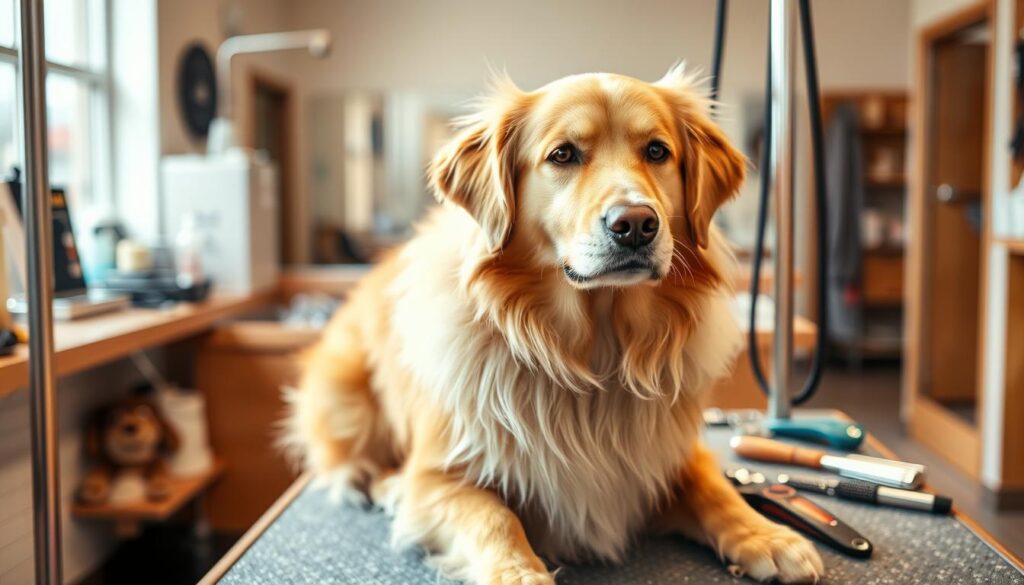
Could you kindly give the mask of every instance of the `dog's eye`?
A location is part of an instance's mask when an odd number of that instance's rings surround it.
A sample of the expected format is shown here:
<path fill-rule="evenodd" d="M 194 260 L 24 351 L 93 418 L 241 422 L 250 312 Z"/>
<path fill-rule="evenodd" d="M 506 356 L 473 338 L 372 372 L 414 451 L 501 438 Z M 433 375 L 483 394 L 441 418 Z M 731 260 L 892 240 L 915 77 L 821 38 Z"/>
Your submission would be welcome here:
<path fill-rule="evenodd" d="M 647 160 L 651 162 L 663 162 L 668 158 L 669 152 L 667 146 L 663 143 L 655 140 L 647 145 L 645 153 Z"/>
<path fill-rule="evenodd" d="M 579 157 L 576 148 L 572 145 L 567 143 L 560 146 L 553 150 L 549 155 L 547 160 L 558 165 L 567 165 L 575 162 L 579 162 Z"/>

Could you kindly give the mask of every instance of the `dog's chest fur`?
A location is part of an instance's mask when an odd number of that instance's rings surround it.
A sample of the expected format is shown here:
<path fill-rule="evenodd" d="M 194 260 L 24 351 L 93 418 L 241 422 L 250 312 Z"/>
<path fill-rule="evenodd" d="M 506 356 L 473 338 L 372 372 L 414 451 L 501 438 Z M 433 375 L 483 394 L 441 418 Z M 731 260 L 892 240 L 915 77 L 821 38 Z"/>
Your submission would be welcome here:
<path fill-rule="evenodd" d="M 465 469 L 466 477 L 479 485 L 496 489 L 519 514 L 537 551 L 551 558 L 568 559 L 592 557 L 619 560 L 654 508 L 667 497 L 677 481 L 681 463 L 699 428 L 693 417 L 698 411 L 692 393 L 645 400 L 617 385 L 614 370 L 618 350 L 610 322 L 610 297 L 593 303 L 595 332 L 591 359 L 595 372 L 605 375 L 605 387 L 579 392 L 558 386 L 546 375 L 520 364 L 495 326 L 477 318 L 470 304 L 452 301 L 456 284 L 413 267 L 397 284 L 393 316 L 402 345 L 401 361 L 434 397 L 450 420 L 450 444 L 443 465 Z"/>

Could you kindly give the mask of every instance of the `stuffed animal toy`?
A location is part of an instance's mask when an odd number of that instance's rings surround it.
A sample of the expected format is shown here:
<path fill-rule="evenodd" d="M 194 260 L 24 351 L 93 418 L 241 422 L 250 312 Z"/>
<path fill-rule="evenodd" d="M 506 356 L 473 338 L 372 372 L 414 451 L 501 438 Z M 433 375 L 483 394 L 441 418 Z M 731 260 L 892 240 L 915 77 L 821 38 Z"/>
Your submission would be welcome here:
<path fill-rule="evenodd" d="M 86 456 L 96 465 L 81 482 L 77 494 L 78 500 L 84 504 L 120 503 L 145 500 L 156 501 L 168 498 L 170 485 L 164 459 L 177 450 L 179 443 L 177 433 L 167 422 L 153 401 L 140 397 L 132 397 L 123 400 L 98 413 L 88 428 L 85 443 Z"/>

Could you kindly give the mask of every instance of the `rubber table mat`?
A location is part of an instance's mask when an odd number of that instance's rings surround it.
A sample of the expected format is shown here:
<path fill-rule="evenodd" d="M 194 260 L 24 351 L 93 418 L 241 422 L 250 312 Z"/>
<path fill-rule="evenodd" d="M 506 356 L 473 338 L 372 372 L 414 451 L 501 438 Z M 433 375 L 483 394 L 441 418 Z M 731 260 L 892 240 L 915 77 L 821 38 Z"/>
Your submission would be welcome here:
<path fill-rule="evenodd" d="M 449 585 L 454 582 L 439 577 L 416 551 L 396 552 L 389 547 L 389 519 L 379 511 L 330 503 L 322 490 L 307 486 L 225 574 L 220 582 L 227 585 L 341 584 L 350 585 Z M 862 532 L 876 546 L 872 559 L 858 560 L 843 556 L 818 543 L 827 569 L 824 583 L 883 584 L 1024 584 L 1023 574 L 957 519 L 812 495 L 808 496 Z M 746 579 L 732 577 L 711 550 L 678 538 L 646 538 L 637 543 L 626 564 L 619 566 L 563 566 L 556 580 L 561 585 L 587 585 L 684 583 L 703 584 L 752 583 Z M 709 429 L 704 439 L 719 453 L 723 466 L 736 465 L 728 448 L 729 429 Z M 741 463 L 771 476 L 784 468 L 760 463 Z"/>

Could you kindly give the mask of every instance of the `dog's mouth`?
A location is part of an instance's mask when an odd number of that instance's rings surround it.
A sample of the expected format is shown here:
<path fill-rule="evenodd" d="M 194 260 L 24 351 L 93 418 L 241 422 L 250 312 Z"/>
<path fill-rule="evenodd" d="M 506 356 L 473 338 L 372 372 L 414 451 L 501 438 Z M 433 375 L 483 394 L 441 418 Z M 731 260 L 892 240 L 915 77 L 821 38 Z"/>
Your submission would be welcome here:
<path fill-rule="evenodd" d="M 587 284 L 603 277 L 619 275 L 626 276 L 633 276 L 637 275 L 648 274 L 650 279 L 655 280 L 659 277 L 656 268 L 652 262 L 648 260 L 638 259 L 631 259 L 600 270 L 592 274 L 584 274 L 576 271 L 573 267 L 568 264 L 563 265 L 563 269 L 566 276 L 570 281 L 580 284 Z"/>

